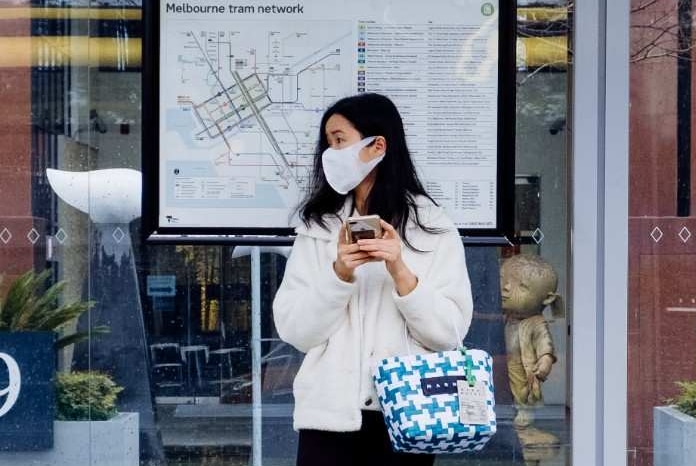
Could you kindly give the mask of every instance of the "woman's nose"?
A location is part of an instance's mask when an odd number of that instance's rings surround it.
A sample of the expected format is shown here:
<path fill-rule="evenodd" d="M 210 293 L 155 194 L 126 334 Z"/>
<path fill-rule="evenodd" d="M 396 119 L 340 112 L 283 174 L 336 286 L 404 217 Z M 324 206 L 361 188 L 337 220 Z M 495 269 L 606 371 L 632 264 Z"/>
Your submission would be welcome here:
<path fill-rule="evenodd" d="M 510 284 L 508 283 L 506 283 L 504 284 L 502 289 L 507 292 L 511 291 L 510 290 Z"/>

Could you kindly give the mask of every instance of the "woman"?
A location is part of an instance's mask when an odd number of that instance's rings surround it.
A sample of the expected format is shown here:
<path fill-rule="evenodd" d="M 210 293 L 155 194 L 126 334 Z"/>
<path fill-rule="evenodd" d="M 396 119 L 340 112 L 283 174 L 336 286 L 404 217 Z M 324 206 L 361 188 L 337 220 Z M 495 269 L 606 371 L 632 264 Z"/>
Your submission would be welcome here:
<path fill-rule="evenodd" d="M 448 350 L 458 346 L 456 335 L 465 335 L 471 321 L 472 301 L 463 248 L 457 229 L 425 191 L 418 178 L 407 147 L 401 117 L 391 100 L 378 94 L 363 94 L 338 100 L 322 117 L 312 188 L 299 210 L 303 224 L 296 229 L 297 237 L 274 303 L 274 319 L 280 338 L 307 354 L 294 382 L 295 409 L 294 426 L 299 432 L 298 466 L 377 465 L 433 465 L 434 456 L 392 452 L 372 381 L 372 373 L 379 360 L 390 356 Z M 349 243 L 344 222 L 348 216 L 379 214 L 384 237 Z"/>

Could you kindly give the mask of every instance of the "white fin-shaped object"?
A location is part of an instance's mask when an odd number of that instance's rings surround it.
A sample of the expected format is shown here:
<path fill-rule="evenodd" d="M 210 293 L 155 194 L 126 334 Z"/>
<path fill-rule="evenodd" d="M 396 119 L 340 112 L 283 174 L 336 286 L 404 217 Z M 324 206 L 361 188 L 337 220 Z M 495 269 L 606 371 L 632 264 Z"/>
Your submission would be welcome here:
<path fill-rule="evenodd" d="M 88 214 L 93 222 L 119 224 L 127 223 L 141 216 L 142 174 L 138 170 L 119 168 L 75 172 L 52 169 L 47 169 L 47 177 L 53 190 L 63 201 L 81 211 Z"/>

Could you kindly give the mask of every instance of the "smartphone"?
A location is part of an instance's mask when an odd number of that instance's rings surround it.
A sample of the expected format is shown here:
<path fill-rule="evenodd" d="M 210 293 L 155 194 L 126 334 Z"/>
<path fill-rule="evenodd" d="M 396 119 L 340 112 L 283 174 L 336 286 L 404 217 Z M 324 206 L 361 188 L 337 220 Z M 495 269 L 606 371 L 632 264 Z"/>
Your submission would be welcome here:
<path fill-rule="evenodd" d="M 380 222 L 380 217 L 377 215 L 368 215 L 364 216 L 350 217 L 346 220 L 348 241 L 351 243 L 355 243 L 360 239 L 373 239 L 382 237 L 382 230 Z"/>

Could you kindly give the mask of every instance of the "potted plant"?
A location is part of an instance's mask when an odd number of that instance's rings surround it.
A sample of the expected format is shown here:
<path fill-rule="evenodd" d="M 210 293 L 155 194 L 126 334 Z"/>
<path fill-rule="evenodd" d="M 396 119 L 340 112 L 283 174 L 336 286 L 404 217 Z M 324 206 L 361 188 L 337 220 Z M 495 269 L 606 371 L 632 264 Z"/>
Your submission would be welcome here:
<path fill-rule="evenodd" d="M 691 466 L 696 464 L 696 381 L 676 382 L 680 389 L 679 395 L 674 399 L 667 400 L 668 406 L 654 407 L 654 422 L 653 426 L 654 448 L 654 466 Z"/>
<path fill-rule="evenodd" d="M 48 287 L 49 270 L 37 274 L 32 269 L 18 278 L 11 284 L 4 298 L 0 298 L 0 391 L 7 391 L 7 396 L 0 398 L 0 451 L 41 450 L 51 448 L 53 441 L 54 397 L 53 379 L 55 374 L 56 350 L 86 339 L 90 333 L 64 331 L 65 327 L 89 309 L 93 303 L 81 301 L 60 304 L 60 299 L 66 283 L 60 282 Z M 105 333 L 108 329 L 103 327 L 92 328 L 92 333 Z"/>
<path fill-rule="evenodd" d="M 57 412 L 56 419 L 62 421 L 107 421 L 117 415 L 116 402 L 117 396 L 124 389 L 117 385 L 108 375 L 97 372 L 74 372 L 58 374 L 56 382 L 56 402 Z"/>
<path fill-rule="evenodd" d="M 61 460 L 48 464 L 64 466 L 83 464 L 115 465 L 122 466 L 137 466 L 139 462 L 139 416 L 137 412 L 118 413 L 116 407 L 117 395 L 124 389 L 119 386 L 106 374 L 95 372 L 75 372 L 58 375 L 56 383 L 57 419 L 55 426 L 55 444 L 52 456 Z"/>
<path fill-rule="evenodd" d="M 46 270 L 38 274 L 31 269 L 15 280 L 9 288 L 4 300 L 0 299 L 0 332 L 56 332 L 60 335 L 55 343 L 55 348 L 60 349 L 88 338 L 89 332 L 71 332 L 64 334 L 63 330 L 67 324 L 71 322 L 93 306 L 93 301 L 80 301 L 64 304 L 59 304 L 61 295 L 66 285 L 64 280 L 46 288 L 46 284 L 51 272 Z M 100 326 L 92 329 L 93 333 L 107 333 L 108 328 Z"/>

